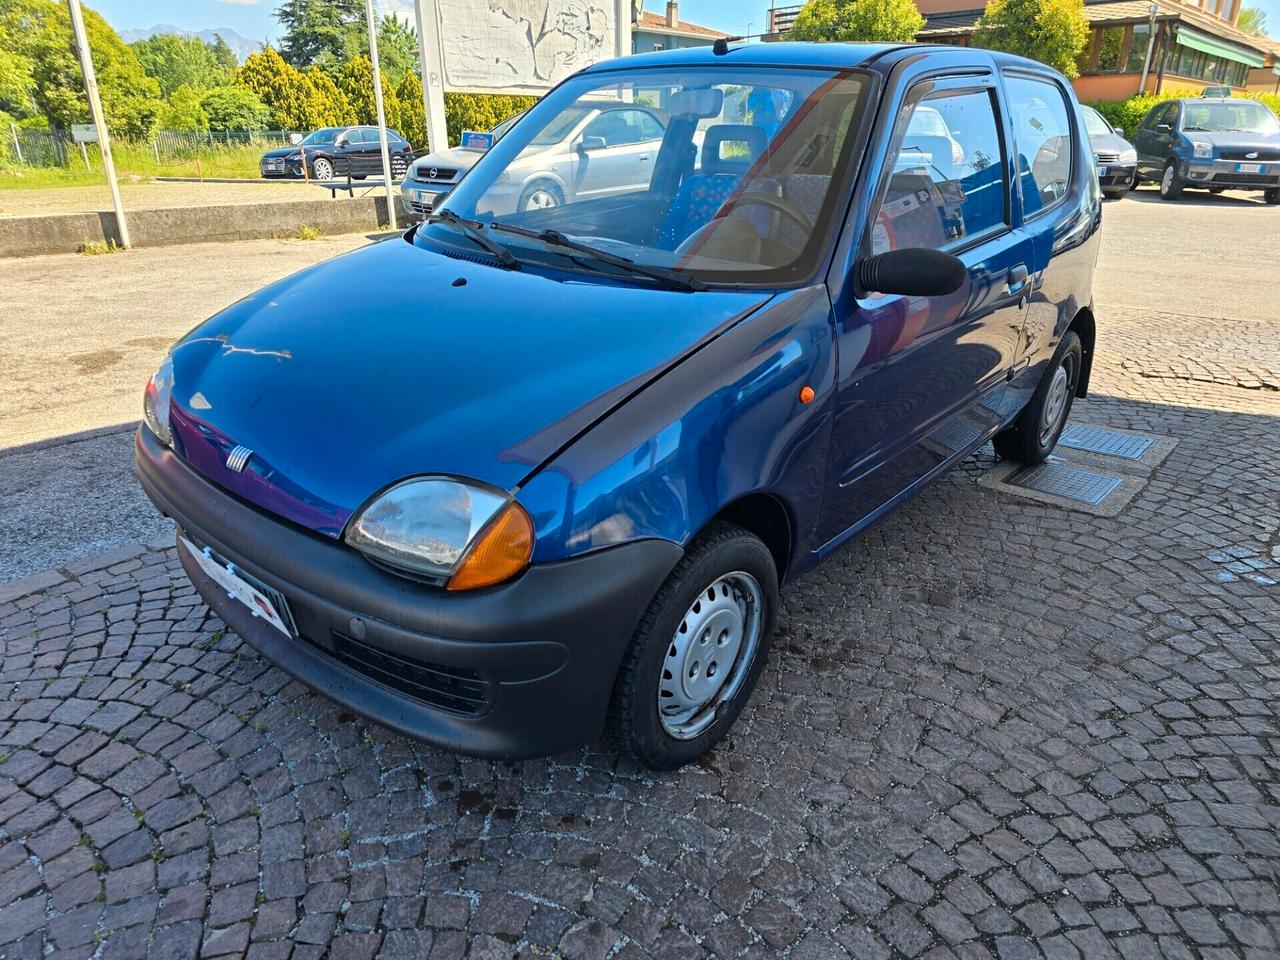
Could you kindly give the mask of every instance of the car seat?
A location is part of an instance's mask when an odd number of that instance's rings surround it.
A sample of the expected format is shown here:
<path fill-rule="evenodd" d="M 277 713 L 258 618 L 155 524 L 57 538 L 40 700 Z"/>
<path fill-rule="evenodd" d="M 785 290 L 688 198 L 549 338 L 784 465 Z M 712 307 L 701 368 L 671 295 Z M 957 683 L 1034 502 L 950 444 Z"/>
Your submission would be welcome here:
<path fill-rule="evenodd" d="M 699 171 L 686 177 L 675 194 L 660 232 L 658 245 L 660 249 L 674 250 L 698 229 L 709 223 L 738 187 L 743 178 L 766 149 L 768 136 L 761 127 L 743 124 L 719 124 L 708 127 L 704 135 Z M 723 144 L 744 144 L 746 149 L 741 155 L 723 156 Z"/>

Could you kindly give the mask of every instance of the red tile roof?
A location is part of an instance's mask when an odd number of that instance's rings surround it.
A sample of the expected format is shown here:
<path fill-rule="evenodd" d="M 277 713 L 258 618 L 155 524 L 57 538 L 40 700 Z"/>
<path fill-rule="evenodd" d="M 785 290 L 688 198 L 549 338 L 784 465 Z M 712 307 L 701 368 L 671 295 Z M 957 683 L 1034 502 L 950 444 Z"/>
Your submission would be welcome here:
<path fill-rule="evenodd" d="M 714 38 L 730 36 L 729 35 L 704 26 L 681 20 L 674 28 L 668 26 L 665 15 L 646 11 L 642 11 L 637 22 L 632 25 L 634 30 L 649 30 L 673 32 Z"/>

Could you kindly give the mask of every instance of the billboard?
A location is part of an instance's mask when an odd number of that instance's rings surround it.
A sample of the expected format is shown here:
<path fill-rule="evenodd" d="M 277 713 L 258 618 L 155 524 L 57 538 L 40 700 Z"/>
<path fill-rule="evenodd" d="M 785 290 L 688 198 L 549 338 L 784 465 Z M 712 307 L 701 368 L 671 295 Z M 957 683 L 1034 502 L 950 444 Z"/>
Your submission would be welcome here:
<path fill-rule="evenodd" d="M 617 0 L 433 0 L 441 51 L 445 90 L 486 93 L 540 94 L 577 70 L 618 54 Z"/>

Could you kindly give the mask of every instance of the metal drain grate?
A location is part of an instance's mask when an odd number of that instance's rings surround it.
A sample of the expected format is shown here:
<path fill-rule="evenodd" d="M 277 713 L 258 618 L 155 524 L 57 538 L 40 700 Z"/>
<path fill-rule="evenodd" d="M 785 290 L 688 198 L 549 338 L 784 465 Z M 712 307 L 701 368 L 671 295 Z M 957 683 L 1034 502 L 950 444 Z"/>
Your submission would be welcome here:
<path fill-rule="evenodd" d="M 1090 505 L 1098 505 L 1122 483 L 1122 478 L 1107 475 L 1052 461 L 1017 470 L 1005 480 L 1006 484 Z"/>
<path fill-rule="evenodd" d="M 981 438 L 983 430 L 965 421 L 954 420 L 933 432 L 928 438 L 941 446 L 947 451 L 953 453 L 969 447 Z"/>
<path fill-rule="evenodd" d="M 1130 434 L 1115 430 L 1079 424 L 1071 424 L 1063 431 L 1058 442 L 1063 446 L 1088 452 L 1121 458 L 1135 461 L 1139 460 L 1154 443 L 1154 439 Z"/>

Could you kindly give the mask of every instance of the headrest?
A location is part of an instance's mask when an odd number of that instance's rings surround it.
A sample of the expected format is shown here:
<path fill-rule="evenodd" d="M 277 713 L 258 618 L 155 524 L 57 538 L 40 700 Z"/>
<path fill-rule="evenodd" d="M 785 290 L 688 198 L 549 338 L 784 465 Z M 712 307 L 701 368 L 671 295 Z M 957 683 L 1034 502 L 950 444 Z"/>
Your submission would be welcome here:
<path fill-rule="evenodd" d="M 722 110 L 724 95 L 721 89 L 714 87 L 709 88 L 680 90 L 671 95 L 666 107 L 671 116 L 692 116 L 699 119 L 705 119 L 718 116 Z"/>
<path fill-rule="evenodd" d="M 763 128 L 745 124 L 720 124 L 708 127 L 705 132 L 702 153 L 701 172 L 705 174 L 733 173 L 742 175 L 765 150 L 768 140 L 767 135 Z M 734 149 L 728 157 L 723 155 L 723 144 L 740 145 L 746 149 Z"/>

